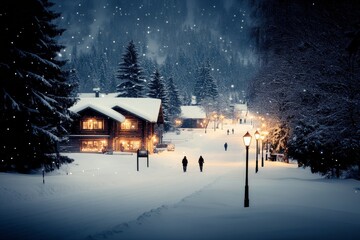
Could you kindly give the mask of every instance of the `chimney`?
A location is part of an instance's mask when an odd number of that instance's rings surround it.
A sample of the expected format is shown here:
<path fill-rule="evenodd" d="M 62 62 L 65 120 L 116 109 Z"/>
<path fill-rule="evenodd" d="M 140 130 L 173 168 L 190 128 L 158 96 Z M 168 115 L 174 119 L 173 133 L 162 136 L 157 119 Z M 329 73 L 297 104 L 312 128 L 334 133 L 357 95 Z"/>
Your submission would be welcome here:
<path fill-rule="evenodd" d="M 100 88 L 93 88 L 93 90 L 95 93 L 95 97 L 98 98 L 99 98 L 100 92 Z"/>

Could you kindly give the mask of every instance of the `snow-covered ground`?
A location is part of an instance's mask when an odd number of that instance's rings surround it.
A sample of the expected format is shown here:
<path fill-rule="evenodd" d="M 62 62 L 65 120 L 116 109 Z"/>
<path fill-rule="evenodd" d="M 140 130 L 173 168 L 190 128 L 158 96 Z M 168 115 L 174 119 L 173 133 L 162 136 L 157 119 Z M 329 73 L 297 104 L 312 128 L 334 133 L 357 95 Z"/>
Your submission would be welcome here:
<path fill-rule="evenodd" d="M 206 135 L 203 130 L 182 131 L 180 135 L 166 134 L 164 140 L 172 140 L 176 146 L 175 152 L 166 152 L 150 155 L 150 167 L 146 168 L 146 158 L 140 158 L 140 171 L 136 172 L 136 155 L 126 155 L 117 153 L 113 155 L 91 154 L 67 154 L 76 161 L 55 172 L 47 174 L 43 185 L 41 174 L 27 175 L 0 173 L 0 239 L 167 239 L 353 239 L 358 239 L 360 226 L 360 182 L 353 180 L 337 180 L 325 179 L 318 175 L 312 175 L 308 169 L 297 168 L 297 164 L 265 161 L 265 167 L 259 167 L 259 172 L 255 175 L 255 140 L 253 139 L 250 154 L 249 176 L 250 208 L 244 208 L 245 154 L 242 137 L 248 129 L 253 136 L 254 129 L 247 125 L 224 125 L 223 129 L 209 129 Z M 182 172 L 181 160 L 185 154 L 189 161 L 188 172 Z M 200 172 L 197 161 L 201 154 L 205 159 L 204 172 Z M 228 143 L 228 151 L 224 151 L 224 142 Z M 231 134 L 231 128 L 235 128 L 235 134 Z M 230 135 L 226 134 L 226 129 L 230 129 Z"/>

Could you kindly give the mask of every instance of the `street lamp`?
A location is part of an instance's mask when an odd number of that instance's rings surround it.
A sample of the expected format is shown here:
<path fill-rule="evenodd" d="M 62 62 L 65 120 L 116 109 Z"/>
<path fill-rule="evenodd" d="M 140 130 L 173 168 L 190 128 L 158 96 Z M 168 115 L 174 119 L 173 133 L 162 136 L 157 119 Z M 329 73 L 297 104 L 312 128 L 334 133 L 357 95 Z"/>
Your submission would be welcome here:
<path fill-rule="evenodd" d="M 256 166 L 255 173 L 259 172 L 258 171 L 258 140 L 260 136 L 260 134 L 257 130 L 254 135 L 255 135 L 256 143 Z"/>
<path fill-rule="evenodd" d="M 244 207 L 249 207 L 249 195 L 248 178 L 248 165 L 249 147 L 251 142 L 252 136 L 251 136 L 248 131 L 243 137 L 244 144 L 246 147 L 246 168 L 245 185 L 245 192 L 244 203 Z"/>
<path fill-rule="evenodd" d="M 260 139 L 261 137 L 261 145 L 262 157 L 262 161 L 261 164 L 263 168 L 264 166 L 264 153 L 263 155 L 264 147 L 264 142 L 265 136 L 263 135 L 261 135 Z"/>

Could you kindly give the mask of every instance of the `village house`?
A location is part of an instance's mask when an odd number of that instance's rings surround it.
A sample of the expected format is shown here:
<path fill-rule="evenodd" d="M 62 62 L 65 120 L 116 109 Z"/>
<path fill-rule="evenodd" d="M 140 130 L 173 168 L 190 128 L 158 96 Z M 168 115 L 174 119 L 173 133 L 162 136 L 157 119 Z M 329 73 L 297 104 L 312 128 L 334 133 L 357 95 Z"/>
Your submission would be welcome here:
<path fill-rule="evenodd" d="M 181 113 L 180 117 L 181 121 L 181 127 L 184 128 L 205 128 L 206 126 L 206 120 L 207 122 L 206 114 L 200 106 L 181 106 Z"/>
<path fill-rule="evenodd" d="M 161 103 L 161 99 L 145 98 L 119 98 L 114 94 L 101 95 L 97 94 L 90 97 L 84 94 L 80 94 L 79 101 L 69 109 L 78 115 L 74 121 L 69 135 L 67 143 L 61 146 L 63 151 L 72 152 L 111 152 L 115 151 L 128 152 L 135 152 L 139 149 L 144 148 L 152 153 L 155 145 L 161 136 L 164 121 Z"/>
<path fill-rule="evenodd" d="M 242 104 L 243 103 L 239 104 L 235 104 L 234 107 L 234 117 L 236 121 L 236 122 L 241 124 L 246 122 L 248 115 L 248 108 L 246 103 Z"/>

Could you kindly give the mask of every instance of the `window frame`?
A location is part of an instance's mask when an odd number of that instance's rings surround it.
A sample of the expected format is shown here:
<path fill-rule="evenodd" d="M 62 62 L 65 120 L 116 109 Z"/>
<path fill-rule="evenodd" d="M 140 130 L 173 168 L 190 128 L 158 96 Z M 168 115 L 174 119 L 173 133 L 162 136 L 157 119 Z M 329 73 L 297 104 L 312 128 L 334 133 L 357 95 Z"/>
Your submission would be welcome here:
<path fill-rule="evenodd" d="M 133 120 L 128 119 L 127 118 L 124 122 L 120 123 L 120 130 L 123 131 L 138 131 L 139 129 L 139 121 L 137 120 L 131 119 Z"/>
<path fill-rule="evenodd" d="M 83 118 L 81 121 L 81 126 L 80 126 L 82 131 L 89 131 L 104 130 L 104 119 L 98 118 L 92 118 L 88 117 L 90 118 Z M 86 125 L 86 129 L 85 127 Z M 90 123 L 91 122 L 93 123 Z"/>

